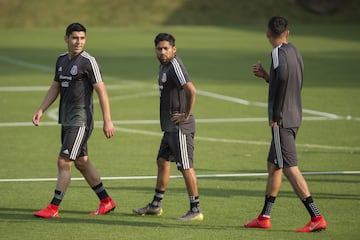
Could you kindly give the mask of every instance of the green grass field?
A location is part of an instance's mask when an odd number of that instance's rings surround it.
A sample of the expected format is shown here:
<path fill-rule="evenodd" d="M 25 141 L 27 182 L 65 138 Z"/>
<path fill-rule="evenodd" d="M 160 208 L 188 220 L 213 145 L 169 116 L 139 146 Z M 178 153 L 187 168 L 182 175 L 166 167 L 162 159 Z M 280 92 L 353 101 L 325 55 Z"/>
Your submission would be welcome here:
<path fill-rule="evenodd" d="M 108 191 L 118 204 L 115 213 L 93 218 L 87 214 L 97 207 L 98 199 L 74 168 L 72 183 L 60 208 L 60 218 L 47 220 L 34 218 L 31 213 L 43 207 L 51 200 L 57 172 L 56 161 L 59 145 L 59 127 L 56 123 L 57 104 L 53 105 L 44 116 L 40 127 L 31 126 L 31 117 L 41 102 L 53 76 L 53 68 L 57 55 L 66 50 L 63 40 L 63 29 L 3 29 L 0 41 L 0 97 L 1 105 L 0 126 L 1 158 L 0 179 L 1 198 L 0 205 L 0 230 L 2 239 L 181 239 L 358 239 L 360 215 L 360 161 L 360 86 L 358 70 L 360 59 L 360 29 L 358 25 L 295 25 L 291 30 L 291 40 L 302 52 L 305 63 L 305 80 L 303 92 L 304 122 L 297 139 L 299 164 L 306 177 L 316 203 L 328 221 L 328 230 L 317 234 L 296 234 L 293 230 L 304 225 L 310 218 L 285 178 L 272 215 L 273 229 L 264 231 L 242 228 L 243 223 L 258 215 L 262 207 L 266 176 L 264 176 L 270 135 L 266 120 L 266 109 L 260 105 L 267 101 L 267 84 L 251 75 L 251 65 L 259 60 L 268 69 L 271 47 L 266 40 L 263 26 L 231 28 L 209 27 L 157 27 L 99 28 L 89 29 L 86 49 L 100 62 L 111 100 L 112 116 L 117 128 L 116 137 L 106 140 L 101 131 L 101 122 L 97 124 L 89 143 L 90 157 L 102 176 Z M 155 159 L 161 136 L 158 120 L 158 93 L 156 82 L 158 63 L 153 52 L 153 37 L 159 31 L 171 31 L 177 39 L 178 54 L 183 60 L 198 91 L 195 113 L 198 120 L 195 156 L 195 167 L 199 176 L 201 204 L 206 219 L 202 222 L 181 223 L 174 219 L 187 211 L 188 202 L 183 181 L 173 165 L 172 178 L 164 200 L 164 215 L 160 217 L 138 217 L 131 214 L 132 208 L 143 206 L 151 200 L 156 179 L 141 178 L 156 174 Z M 97 100 L 95 120 L 102 121 Z"/>

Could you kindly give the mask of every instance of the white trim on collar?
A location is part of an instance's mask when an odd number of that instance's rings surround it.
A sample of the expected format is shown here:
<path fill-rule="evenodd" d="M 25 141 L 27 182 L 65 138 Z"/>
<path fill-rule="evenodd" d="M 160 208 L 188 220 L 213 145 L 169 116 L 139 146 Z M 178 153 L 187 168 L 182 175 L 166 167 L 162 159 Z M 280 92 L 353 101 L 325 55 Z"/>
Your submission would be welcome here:
<path fill-rule="evenodd" d="M 279 65 L 278 49 L 283 45 L 281 44 L 279 45 L 273 49 L 271 54 L 273 63 L 273 68 L 276 69 Z"/>

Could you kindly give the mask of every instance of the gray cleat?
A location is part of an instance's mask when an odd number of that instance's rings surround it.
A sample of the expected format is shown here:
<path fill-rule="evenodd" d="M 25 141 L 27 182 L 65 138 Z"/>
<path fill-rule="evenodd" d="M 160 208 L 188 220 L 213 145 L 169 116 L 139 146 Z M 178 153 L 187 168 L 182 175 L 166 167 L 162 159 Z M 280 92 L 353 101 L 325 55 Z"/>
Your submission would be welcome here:
<path fill-rule="evenodd" d="M 145 215 L 152 215 L 161 216 L 163 212 L 163 208 L 162 210 L 161 206 L 153 206 L 150 202 L 149 204 L 142 208 L 139 208 L 133 209 L 133 212 L 138 215 L 144 216 Z"/>

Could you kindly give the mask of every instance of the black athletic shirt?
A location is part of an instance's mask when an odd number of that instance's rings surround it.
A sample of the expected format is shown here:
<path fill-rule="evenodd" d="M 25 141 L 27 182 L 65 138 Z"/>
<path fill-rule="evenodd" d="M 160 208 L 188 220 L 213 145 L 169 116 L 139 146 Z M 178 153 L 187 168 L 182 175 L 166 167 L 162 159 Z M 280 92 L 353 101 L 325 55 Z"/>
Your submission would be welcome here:
<path fill-rule="evenodd" d="M 93 93 L 93 84 L 103 81 L 99 67 L 95 59 L 84 50 L 82 53 L 70 60 L 67 53 L 60 55 L 57 60 L 54 81 L 60 82 L 60 93 L 59 116 L 59 123 L 65 126 L 93 126 L 93 101 L 92 97 Z"/>
<path fill-rule="evenodd" d="M 275 48 L 273 50 L 271 54 L 272 58 L 270 72 L 268 104 L 268 111 L 269 121 L 276 122 L 282 127 L 286 128 L 297 127 L 301 126 L 302 116 L 302 112 L 301 91 L 303 83 L 303 69 L 304 69 L 302 57 L 296 48 L 292 44 L 288 43 L 289 44 L 282 44 Z"/>
<path fill-rule="evenodd" d="M 185 115 L 187 101 L 184 88 L 182 87 L 188 82 L 190 82 L 190 79 L 186 70 L 182 62 L 179 57 L 175 56 L 169 63 L 160 65 L 160 69 L 158 79 L 159 88 L 160 92 L 160 117 L 161 127 L 162 131 L 167 132 L 177 132 L 180 126 L 184 132 L 195 132 L 195 120 L 193 115 L 191 113 L 189 120 L 184 123 L 179 125 L 175 124 L 171 121 L 171 115 L 174 113 L 184 113 Z"/>

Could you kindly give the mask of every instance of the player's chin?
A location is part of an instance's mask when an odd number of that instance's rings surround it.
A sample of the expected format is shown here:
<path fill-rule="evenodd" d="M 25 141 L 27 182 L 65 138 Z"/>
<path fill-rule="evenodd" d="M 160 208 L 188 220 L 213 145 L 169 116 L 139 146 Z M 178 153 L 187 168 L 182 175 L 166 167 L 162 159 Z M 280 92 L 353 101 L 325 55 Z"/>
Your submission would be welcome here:
<path fill-rule="evenodd" d="M 160 58 L 159 61 L 163 64 L 165 64 L 169 62 L 170 61 L 166 58 Z"/>
<path fill-rule="evenodd" d="M 80 54 L 83 50 L 84 49 L 79 47 L 74 49 L 73 50 L 74 55 L 76 55 Z"/>

